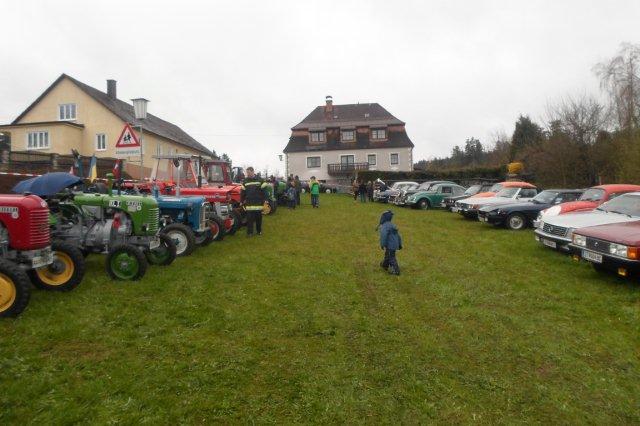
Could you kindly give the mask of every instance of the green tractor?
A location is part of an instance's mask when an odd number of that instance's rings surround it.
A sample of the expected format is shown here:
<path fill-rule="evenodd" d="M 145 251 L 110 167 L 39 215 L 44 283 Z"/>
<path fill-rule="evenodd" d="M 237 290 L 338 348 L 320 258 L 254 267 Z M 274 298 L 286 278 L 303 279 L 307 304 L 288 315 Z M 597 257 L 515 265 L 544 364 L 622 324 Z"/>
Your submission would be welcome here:
<path fill-rule="evenodd" d="M 147 196 L 114 195 L 109 184 L 108 194 L 88 193 L 70 193 L 49 201 L 51 234 L 54 240 L 70 242 L 80 248 L 86 256 L 90 253 L 107 253 L 106 270 L 113 279 L 124 280 L 137 280 L 143 277 L 149 263 L 156 265 L 170 265 L 176 257 L 176 246 L 172 239 L 165 235 L 159 233 L 159 210 L 157 201 L 153 197 Z"/>

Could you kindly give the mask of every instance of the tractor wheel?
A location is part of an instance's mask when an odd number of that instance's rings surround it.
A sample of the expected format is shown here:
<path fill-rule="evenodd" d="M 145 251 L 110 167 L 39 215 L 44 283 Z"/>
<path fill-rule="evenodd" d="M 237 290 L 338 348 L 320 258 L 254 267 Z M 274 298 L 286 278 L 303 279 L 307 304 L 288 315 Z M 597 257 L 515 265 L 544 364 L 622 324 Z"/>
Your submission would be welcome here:
<path fill-rule="evenodd" d="M 29 271 L 29 275 L 34 286 L 40 289 L 56 291 L 70 291 L 79 285 L 83 278 L 85 271 L 85 260 L 81 251 L 75 246 L 65 242 L 59 241 L 54 241 L 52 245 L 54 260 L 52 264 L 33 270 Z"/>
<path fill-rule="evenodd" d="M 511 230 L 520 230 L 524 229 L 527 225 L 527 220 L 522 214 L 518 213 L 513 213 L 507 217 L 506 224 L 507 228 Z"/>
<path fill-rule="evenodd" d="M 176 256 L 176 246 L 172 239 L 170 239 L 167 235 L 161 234 L 159 235 L 160 241 L 160 246 L 152 250 L 146 250 L 144 253 L 149 263 L 153 265 L 166 266 L 171 264 L 175 260 Z"/>
<path fill-rule="evenodd" d="M 202 247 L 207 246 L 213 241 L 213 236 L 212 231 L 211 229 L 207 229 L 206 231 L 195 234 L 195 240 L 197 245 Z M 218 225 L 214 225 L 215 228 Z"/>
<path fill-rule="evenodd" d="M 187 256 L 193 253 L 196 247 L 196 239 L 193 230 L 187 226 L 181 223 L 174 223 L 164 227 L 161 231 L 161 235 L 165 235 L 172 240 L 176 248 L 176 256 Z"/>
<path fill-rule="evenodd" d="M 236 211 L 234 210 L 230 212 L 229 217 L 225 221 L 225 228 L 226 234 L 231 235 L 235 234 L 237 230 L 241 227 L 242 223 L 242 216 Z"/>
<path fill-rule="evenodd" d="M 111 278 L 117 280 L 139 280 L 145 275 L 148 263 L 141 250 L 135 246 L 130 244 L 119 244 L 114 246 L 109 252 L 106 259 L 106 269 Z"/>
<path fill-rule="evenodd" d="M 29 279 L 26 273 L 17 265 L 0 258 L 0 317 L 14 317 L 20 314 L 25 309 L 29 302 L 30 296 L 30 288 Z"/>
<path fill-rule="evenodd" d="M 430 204 L 428 200 L 426 199 L 421 199 L 418 204 L 418 208 L 422 210 L 427 210 L 430 208 Z"/>
<path fill-rule="evenodd" d="M 211 231 L 206 234 L 209 234 L 210 238 L 209 242 L 202 243 L 202 245 L 206 245 L 212 241 L 221 241 L 224 237 L 226 235 L 227 231 L 225 227 L 225 221 L 221 218 L 214 215 L 209 219 L 208 224 Z"/>

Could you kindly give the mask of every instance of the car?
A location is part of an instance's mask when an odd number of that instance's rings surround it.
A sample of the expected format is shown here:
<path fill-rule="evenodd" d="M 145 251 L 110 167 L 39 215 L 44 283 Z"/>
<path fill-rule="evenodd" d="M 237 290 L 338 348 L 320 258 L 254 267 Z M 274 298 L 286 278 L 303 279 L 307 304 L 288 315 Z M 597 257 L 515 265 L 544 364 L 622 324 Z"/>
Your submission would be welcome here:
<path fill-rule="evenodd" d="M 473 185 L 466 189 L 464 193 L 460 195 L 455 196 L 451 196 L 445 197 L 441 203 L 441 207 L 451 211 L 454 206 L 455 206 L 455 202 L 463 199 L 468 198 L 482 192 L 486 192 L 490 190 L 493 185 L 491 184 L 476 184 L 478 185 Z"/>
<path fill-rule="evenodd" d="M 386 203 L 388 202 L 391 196 L 396 196 L 401 190 L 405 189 L 418 187 L 418 183 L 410 181 L 405 181 L 403 182 L 396 182 L 389 188 L 383 191 L 374 192 L 374 201 Z"/>
<path fill-rule="evenodd" d="M 569 245 L 572 241 L 573 232 L 577 229 L 593 226 L 618 223 L 631 222 L 640 220 L 640 191 L 621 195 L 607 202 L 602 204 L 592 211 L 580 211 L 554 216 L 546 217 L 535 231 L 535 239 L 544 246 L 563 252 L 570 252 Z"/>
<path fill-rule="evenodd" d="M 478 219 L 482 222 L 499 226 L 504 226 L 512 230 L 520 230 L 529 227 L 533 222 L 541 211 L 547 208 L 564 202 L 575 201 L 581 196 L 584 190 L 576 189 L 549 189 L 541 192 L 529 201 L 519 202 L 503 205 L 490 205 L 479 208 Z"/>
<path fill-rule="evenodd" d="M 456 202 L 454 209 L 456 211 L 465 217 L 470 218 L 477 218 L 479 209 L 484 206 L 509 204 L 514 202 L 532 199 L 537 195 L 538 190 L 533 184 L 519 182 L 515 185 L 506 186 L 493 197 L 479 197 L 475 196 L 462 200 Z"/>
<path fill-rule="evenodd" d="M 413 208 L 419 208 L 424 210 L 435 207 L 440 206 L 441 203 L 444 197 L 450 195 L 459 195 L 464 193 L 465 188 L 459 185 L 452 183 L 439 183 L 429 187 L 429 189 L 412 193 L 406 198 L 406 205 Z"/>
<path fill-rule="evenodd" d="M 603 203 L 608 201 L 618 196 L 626 193 L 640 191 L 640 185 L 618 184 L 608 184 L 595 186 L 587 189 L 578 200 L 557 205 L 541 211 L 539 215 L 534 222 L 534 227 L 539 227 L 539 223 L 543 221 L 547 217 L 559 215 L 577 211 L 591 211 Z"/>
<path fill-rule="evenodd" d="M 572 237 L 572 242 L 569 246 L 575 260 L 583 259 L 591 263 L 597 271 L 612 271 L 623 277 L 636 276 L 640 273 L 640 221 L 627 222 L 602 225 L 582 228 L 575 231 Z"/>
<path fill-rule="evenodd" d="M 419 192 L 428 191 L 434 187 L 435 185 L 443 183 L 447 184 L 458 185 L 453 182 L 449 181 L 427 181 L 422 183 L 416 188 L 402 190 L 400 194 L 393 199 L 393 203 L 400 206 L 405 206 L 407 198 L 413 194 Z"/>
<path fill-rule="evenodd" d="M 477 193 L 474 197 L 483 198 L 493 197 L 504 188 L 521 186 L 524 185 L 531 185 L 526 182 L 518 181 L 506 181 L 502 182 L 499 182 L 492 185 L 489 191 Z"/>

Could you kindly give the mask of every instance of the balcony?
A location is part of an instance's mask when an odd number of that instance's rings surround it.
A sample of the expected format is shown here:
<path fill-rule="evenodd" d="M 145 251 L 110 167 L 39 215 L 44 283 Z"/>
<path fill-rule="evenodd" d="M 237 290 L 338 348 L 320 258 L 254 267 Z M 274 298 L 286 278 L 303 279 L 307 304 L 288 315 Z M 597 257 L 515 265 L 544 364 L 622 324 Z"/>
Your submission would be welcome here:
<path fill-rule="evenodd" d="M 365 162 L 360 163 L 336 163 L 327 165 L 329 175 L 339 175 L 352 174 L 359 171 L 365 171 L 369 170 L 369 163 Z"/>

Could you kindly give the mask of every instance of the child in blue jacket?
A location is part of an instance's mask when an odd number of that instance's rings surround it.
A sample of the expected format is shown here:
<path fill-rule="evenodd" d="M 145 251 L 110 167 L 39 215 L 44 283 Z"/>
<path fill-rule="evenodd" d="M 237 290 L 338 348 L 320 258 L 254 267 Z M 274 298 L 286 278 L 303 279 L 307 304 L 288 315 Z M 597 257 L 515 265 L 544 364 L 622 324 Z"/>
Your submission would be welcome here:
<path fill-rule="evenodd" d="M 389 210 L 382 213 L 378 227 L 380 234 L 380 246 L 385 252 L 384 258 L 381 263 L 381 267 L 388 270 L 389 274 L 400 275 L 400 269 L 396 257 L 396 250 L 402 250 L 402 239 L 395 224 L 391 222 L 393 216 L 393 212 Z"/>

